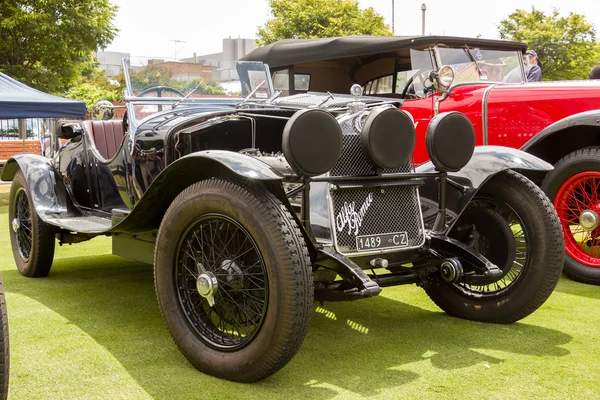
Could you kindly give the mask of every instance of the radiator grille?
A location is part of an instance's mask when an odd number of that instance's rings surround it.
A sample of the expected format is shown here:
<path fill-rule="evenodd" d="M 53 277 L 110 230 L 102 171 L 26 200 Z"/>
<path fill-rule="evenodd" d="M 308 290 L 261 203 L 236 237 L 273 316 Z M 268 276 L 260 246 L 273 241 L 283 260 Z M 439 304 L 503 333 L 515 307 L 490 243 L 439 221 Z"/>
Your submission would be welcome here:
<path fill-rule="evenodd" d="M 424 240 L 424 229 L 421 209 L 418 198 L 418 190 L 416 186 L 395 186 L 396 187 L 348 189 L 339 189 L 331 192 L 331 204 L 333 213 L 336 247 L 340 253 L 347 254 L 365 253 L 367 251 L 358 251 L 356 247 L 356 236 L 402 232 L 406 232 L 408 239 L 408 247 L 391 249 L 395 251 L 423 246 Z M 354 217 L 344 218 L 345 215 L 353 215 L 357 213 Z"/>
<path fill-rule="evenodd" d="M 342 129 L 343 137 L 343 148 L 341 156 L 330 172 L 330 176 L 363 176 L 376 175 L 376 168 L 370 164 L 363 152 L 360 137 L 354 125 L 356 124 L 356 119 L 361 117 L 353 116 L 340 119 L 340 125 Z M 403 173 L 410 172 L 410 164 L 408 163 L 400 168 L 392 169 L 385 169 L 382 173 Z"/>

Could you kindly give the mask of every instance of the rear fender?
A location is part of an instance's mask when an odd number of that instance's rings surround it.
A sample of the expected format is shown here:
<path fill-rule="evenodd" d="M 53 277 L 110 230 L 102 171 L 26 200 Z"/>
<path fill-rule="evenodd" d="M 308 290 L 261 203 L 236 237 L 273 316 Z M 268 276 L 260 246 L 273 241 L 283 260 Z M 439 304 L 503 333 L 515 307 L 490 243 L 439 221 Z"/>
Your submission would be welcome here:
<path fill-rule="evenodd" d="M 444 233 L 448 233 L 471 200 L 482 186 L 494 176 L 505 170 L 513 170 L 527 175 L 537 171 L 544 173 L 553 169 L 552 165 L 528 153 L 515 149 L 497 146 L 481 146 L 476 147 L 472 158 L 466 166 L 456 173 L 448 174 L 448 184 L 446 190 L 447 226 Z M 439 193 L 439 185 L 435 178 L 427 178 L 424 185 L 420 189 L 420 194 L 424 220 L 427 229 L 432 229 L 439 209 L 438 199 Z M 435 172 L 435 168 L 431 162 L 419 165 L 416 169 L 417 173 Z"/>
<path fill-rule="evenodd" d="M 566 129 L 574 127 L 591 126 L 600 127 L 600 110 L 593 110 L 572 115 L 556 122 L 547 127 L 538 133 L 521 148 L 524 151 L 530 152 L 529 150 L 539 145 L 542 141 L 546 140 L 553 135 Z"/>
<path fill-rule="evenodd" d="M 594 110 L 575 114 L 554 123 L 544 129 L 531 138 L 521 149 L 545 160 L 553 164 L 566 155 L 581 148 L 600 145 L 600 110 Z"/>
<path fill-rule="evenodd" d="M 167 209 L 174 199 L 186 188 L 195 183 L 212 177 L 239 178 L 260 183 L 292 210 L 282 186 L 283 175 L 258 159 L 236 152 L 210 150 L 189 154 L 172 163 L 160 173 L 126 218 L 113 227 L 112 231 L 117 232 L 145 231 L 157 229 Z"/>
<path fill-rule="evenodd" d="M 40 218 L 46 222 L 49 217 L 53 217 L 59 214 L 66 214 L 68 210 L 68 196 L 62 181 L 56 178 L 54 167 L 50 164 L 50 160 L 39 155 L 31 154 L 20 154 L 14 156 L 9 159 L 3 169 L 0 178 L 4 181 L 12 181 L 16 173 L 20 170 L 23 174 L 36 211 Z"/>

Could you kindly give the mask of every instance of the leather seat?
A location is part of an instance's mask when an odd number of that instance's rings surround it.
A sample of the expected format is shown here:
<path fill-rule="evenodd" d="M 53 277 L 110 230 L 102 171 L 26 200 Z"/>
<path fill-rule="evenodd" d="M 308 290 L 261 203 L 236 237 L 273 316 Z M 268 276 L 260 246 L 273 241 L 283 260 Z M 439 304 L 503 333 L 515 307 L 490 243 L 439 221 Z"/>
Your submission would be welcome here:
<path fill-rule="evenodd" d="M 118 120 L 86 120 L 84 123 L 85 128 L 89 134 L 94 143 L 96 148 L 102 157 L 107 160 L 113 158 L 120 146 L 124 135 L 122 121 Z"/>

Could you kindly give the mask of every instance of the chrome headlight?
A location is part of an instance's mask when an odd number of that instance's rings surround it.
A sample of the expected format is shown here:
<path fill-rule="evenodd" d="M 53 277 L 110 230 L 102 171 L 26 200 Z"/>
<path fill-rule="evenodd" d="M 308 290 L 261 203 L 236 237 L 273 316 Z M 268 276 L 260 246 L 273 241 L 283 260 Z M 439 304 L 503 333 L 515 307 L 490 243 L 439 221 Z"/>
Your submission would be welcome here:
<path fill-rule="evenodd" d="M 455 76 L 452 67 L 448 66 L 442 66 L 439 70 L 435 75 L 436 75 L 432 80 L 436 86 L 436 90 L 443 92 L 448 91 L 454 80 Z"/>

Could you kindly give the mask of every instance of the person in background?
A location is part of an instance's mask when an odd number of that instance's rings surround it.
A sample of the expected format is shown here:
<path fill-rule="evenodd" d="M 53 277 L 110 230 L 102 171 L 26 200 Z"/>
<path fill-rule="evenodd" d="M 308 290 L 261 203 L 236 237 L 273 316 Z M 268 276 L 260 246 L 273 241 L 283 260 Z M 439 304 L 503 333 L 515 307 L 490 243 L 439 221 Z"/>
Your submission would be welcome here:
<path fill-rule="evenodd" d="M 491 81 L 498 82 L 502 81 L 502 73 L 506 64 L 502 60 L 498 59 L 494 59 L 492 60 L 485 60 L 478 63 L 481 68 L 480 80 L 487 80 Z"/>
<path fill-rule="evenodd" d="M 542 64 L 538 57 L 536 52 L 533 50 L 527 50 L 525 54 L 526 60 L 526 65 L 525 69 L 526 77 L 527 81 L 530 82 L 541 81 L 542 75 Z"/>
<path fill-rule="evenodd" d="M 588 76 L 588 79 L 600 79 L 600 65 L 598 65 L 593 68 Z"/>

